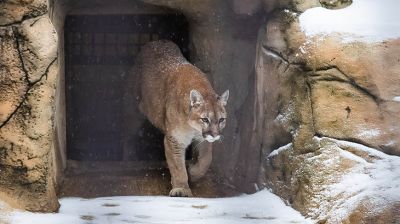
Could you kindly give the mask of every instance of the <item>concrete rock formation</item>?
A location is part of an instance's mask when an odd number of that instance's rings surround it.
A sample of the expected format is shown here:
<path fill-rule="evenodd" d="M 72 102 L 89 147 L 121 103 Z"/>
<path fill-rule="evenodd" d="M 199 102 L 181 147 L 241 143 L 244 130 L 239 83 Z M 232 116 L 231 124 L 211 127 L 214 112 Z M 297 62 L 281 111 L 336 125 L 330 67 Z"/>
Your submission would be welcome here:
<path fill-rule="evenodd" d="M 346 193 L 331 195 L 326 190 L 343 179 L 345 174 L 370 171 L 360 171 L 357 156 L 360 156 L 357 147 L 344 147 L 331 142 L 340 140 L 368 146 L 391 155 L 400 156 L 399 108 L 400 104 L 395 100 L 399 93 L 400 67 L 395 52 L 400 52 L 400 44 L 399 39 L 376 42 L 344 41 L 339 33 L 333 33 L 328 35 L 307 37 L 299 25 L 299 11 L 292 7 L 275 13 L 261 29 L 257 48 L 256 69 L 257 98 L 260 105 L 264 102 L 277 102 L 259 110 L 263 112 L 265 132 L 273 129 L 290 136 L 286 141 L 291 144 L 273 153 L 265 159 L 264 180 L 273 191 L 288 201 L 303 214 L 323 223 L 395 223 L 398 219 L 399 199 L 392 195 L 380 202 L 376 202 L 370 198 L 385 197 L 383 192 L 381 196 L 369 196 L 355 191 L 350 197 L 351 187 Z M 269 134 L 264 138 L 266 142 L 282 142 L 282 135 Z M 390 180 L 377 184 L 383 189 L 392 188 Z M 364 159 L 368 161 L 367 167 L 376 165 L 368 152 Z M 353 196 L 358 199 L 350 206 L 346 205 L 345 201 Z M 399 169 L 398 165 L 388 165 L 385 169 Z M 352 159 L 344 156 L 343 150 L 348 150 Z M 264 150 L 266 156 L 271 152 L 269 147 Z M 337 158 L 332 164 L 327 161 L 333 158 Z"/>
<path fill-rule="evenodd" d="M 0 26 L 4 26 L 16 24 L 20 23 L 24 20 L 37 17 L 43 15 L 47 13 L 47 0 L 6 0 L 0 2 Z"/>
<path fill-rule="evenodd" d="M 0 63 L 0 160 L 1 171 L 0 176 L 1 196 L 13 206 L 34 211 L 54 211 L 59 207 L 56 198 L 55 185 L 52 179 L 52 160 L 53 118 L 55 83 L 57 73 L 56 69 L 57 63 L 57 37 L 49 18 L 44 15 L 47 11 L 47 1 L 2 1 L 0 23 L 1 56 Z"/>
<path fill-rule="evenodd" d="M 292 204 L 292 206 L 308 217 L 322 223 L 396 223 L 400 217 L 398 212 L 400 208 L 400 197 L 396 192 L 400 191 L 399 178 L 400 158 L 390 156 L 360 144 L 328 138 L 320 138 L 316 137 L 315 141 L 320 145 L 316 151 L 304 154 L 297 154 L 291 143 L 278 149 L 268 156 L 266 166 L 266 173 L 268 184 L 279 195 Z"/>
<path fill-rule="evenodd" d="M 339 37 L 334 35 L 323 38 L 306 39 L 305 35 L 300 29 L 295 13 L 285 11 L 276 15 L 262 30 L 260 35 L 258 67 L 259 76 L 263 76 L 268 72 L 271 80 L 275 80 L 275 76 L 279 77 L 279 86 L 284 86 L 288 88 L 277 89 L 279 97 L 273 101 L 283 102 L 278 109 L 282 112 L 276 116 L 289 133 L 295 131 L 299 138 L 305 134 L 309 136 L 328 136 L 333 138 L 349 140 L 373 147 L 390 154 L 400 155 L 399 146 L 400 133 L 398 112 L 400 105 L 394 100 L 399 91 L 398 86 L 400 80 L 398 59 L 391 56 L 400 50 L 399 40 L 390 40 L 383 43 L 343 43 Z M 288 91 L 304 91 L 303 97 L 296 98 L 293 93 L 289 94 Z M 294 112 L 291 111 L 301 107 L 309 108 Z M 268 78 L 259 77 L 267 82 Z M 294 85 L 299 85 L 295 88 L 289 88 Z"/>

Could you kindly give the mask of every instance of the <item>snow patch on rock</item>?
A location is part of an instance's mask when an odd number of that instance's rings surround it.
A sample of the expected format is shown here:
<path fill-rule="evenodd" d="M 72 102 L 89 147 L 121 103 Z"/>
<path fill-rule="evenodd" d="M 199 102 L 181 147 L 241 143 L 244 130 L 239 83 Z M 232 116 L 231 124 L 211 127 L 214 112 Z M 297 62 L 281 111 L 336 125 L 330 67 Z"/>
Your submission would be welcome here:
<path fill-rule="evenodd" d="M 391 100 L 398 102 L 400 102 L 400 96 L 396 96 Z"/>
<path fill-rule="evenodd" d="M 272 151 L 268 156 L 268 158 L 271 157 L 273 157 L 279 154 L 284 151 L 289 150 L 292 148 L 292 143 L 289 143 L 289 144 L 282 146 L 277 149 Z"/>
<path fill-rule="evenodd" d="M 381 131 L 380 130 L 375 128 L 376 129 L 369 129 L 361 130 L 358 134 L 357 133 L 358 137 L 363 138 L 371 138 L 378 137 L 381 133 Z"/>
<path fill-rule="evenodd" d="M 335 202 L 330 209 L 330 222 L 336 223 L 346 217 L 364 200 L 368 200 L 372 212 L 379 212 L 380 209 L 391 204 L 400 202 L 400 157 L 388 155 L 375 149 L 359 144 L 351 142 L 338 140 L 334 139 L 330 139 L 342 148 L 350 147 L 355 150 L 366 153 L 375 159 L 371 162 L 368 162 L 362 158 L 343 149 L 341 155 L 358 162 L 356 166 L 352 168 L 351 172 L 342 177 L 339 182 L 328 187 L 324 193 L 331 198 L 341 198 Z"/>
<path fill-rule="evenodd" d="M 275 150 L 268 156 L 268 160 L 272 160 L 278 156 L 288 159 L 278 159 L 272 162 L 286 161 L 291 163 L 279 165 L 291 167 L 293 174 L 288 181 L 286 186 L 291 187 L 291 184 L 299 182 L 306 183 L 300 189 L 304 197 L 307 197 L 304 202 L 307 207 L 302 208 L 307 217 L 311 217 L 317 221 L 323 220 L 329 223 L 341 223 L 345 220 L 348 220 L 349 216 L 356 213 L 365 206 L 371 214 L 378 214 L 400 202 L 400 157 L 389 155 L 370 147 L 357 143 L 325 137 L 314 137 L 314 141 L 319 142 L 320 147 L 317 151 L 306 154 L 296 154 L 293 150 L 292 144 L 285 145 Z"/>

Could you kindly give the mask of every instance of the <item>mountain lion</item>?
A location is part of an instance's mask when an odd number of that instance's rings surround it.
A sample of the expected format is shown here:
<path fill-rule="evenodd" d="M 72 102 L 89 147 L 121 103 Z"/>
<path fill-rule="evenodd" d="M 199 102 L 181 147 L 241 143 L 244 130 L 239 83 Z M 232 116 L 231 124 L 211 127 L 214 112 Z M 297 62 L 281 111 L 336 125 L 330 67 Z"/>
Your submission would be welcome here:
<path fill-rule="evenodd" d="M 229 95 L 228 89 L 220 97 L 215 93 L 204 73 L 187 61 L 182 55 L 178 46 L 169 41 L 156 41 L 145 44 L 137 58 L 135 70 L 141 78 L 140 82 L 139 105 L 140 110 L 148 119 L 151 123 L 165 134 L 164 145 L 167 162 L 171 175 L 172 189 L 169 194 L 170 196 L 185 197 L 193 196 L 188 184 L 188 174 L 191 181 L 196 181 L 206 173 L 212 160 L 212 142 L 216 141 L 221 139 L 220 131 L 225 127 L 227 115 L 225 108 Z M 190 164 L 187 172 L 185 164 L 185 155 L 186 149 L 193 141 L 197 155 L 196 161 Z"/>

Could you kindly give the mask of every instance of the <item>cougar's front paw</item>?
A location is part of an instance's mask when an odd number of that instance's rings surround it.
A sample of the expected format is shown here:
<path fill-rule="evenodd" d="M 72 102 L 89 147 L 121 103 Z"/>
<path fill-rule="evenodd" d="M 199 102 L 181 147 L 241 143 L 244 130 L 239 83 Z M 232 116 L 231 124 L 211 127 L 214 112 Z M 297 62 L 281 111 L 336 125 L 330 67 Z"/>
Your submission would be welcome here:
<path fill-rule="evenodd" d="M 169 196 L 174 197 L 191 197 L 193 196 L 191 190 L 188 188 L 174 188 L 170 191 Z"/>

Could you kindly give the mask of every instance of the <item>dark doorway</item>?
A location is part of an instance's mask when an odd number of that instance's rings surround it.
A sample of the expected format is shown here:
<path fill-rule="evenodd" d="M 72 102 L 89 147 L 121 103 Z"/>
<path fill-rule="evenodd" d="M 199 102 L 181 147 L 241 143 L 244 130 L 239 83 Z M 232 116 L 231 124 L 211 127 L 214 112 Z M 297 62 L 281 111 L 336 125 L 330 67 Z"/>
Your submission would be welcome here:
<path fill-rule="evenodd" d="M 135 57 L 139 51 L 141 46 L 147 42 L 160 39 L 169 39 L 178 44 L 187 58 L 189 54 L 188 45 L 188 25 L 184 16 L 177 14 L 153 14 L 151 15 L 71 15 L 66 17 L 65 24 L 65 56 L 67 129 L 67 158 L 71 160 L 96 161 L 113 161 L 130 160 L 163 159 L 162 134 L 143 120 L 142 132 L 138 131 L 132 139 L 136 139 L 132 145 L 137 149 L 134 153 L 130 153 L 127 159 L 123 151 L 123 125 L 125 121 L 122 111 L 124 91 L 129 70 L 134 65 Z"/>

